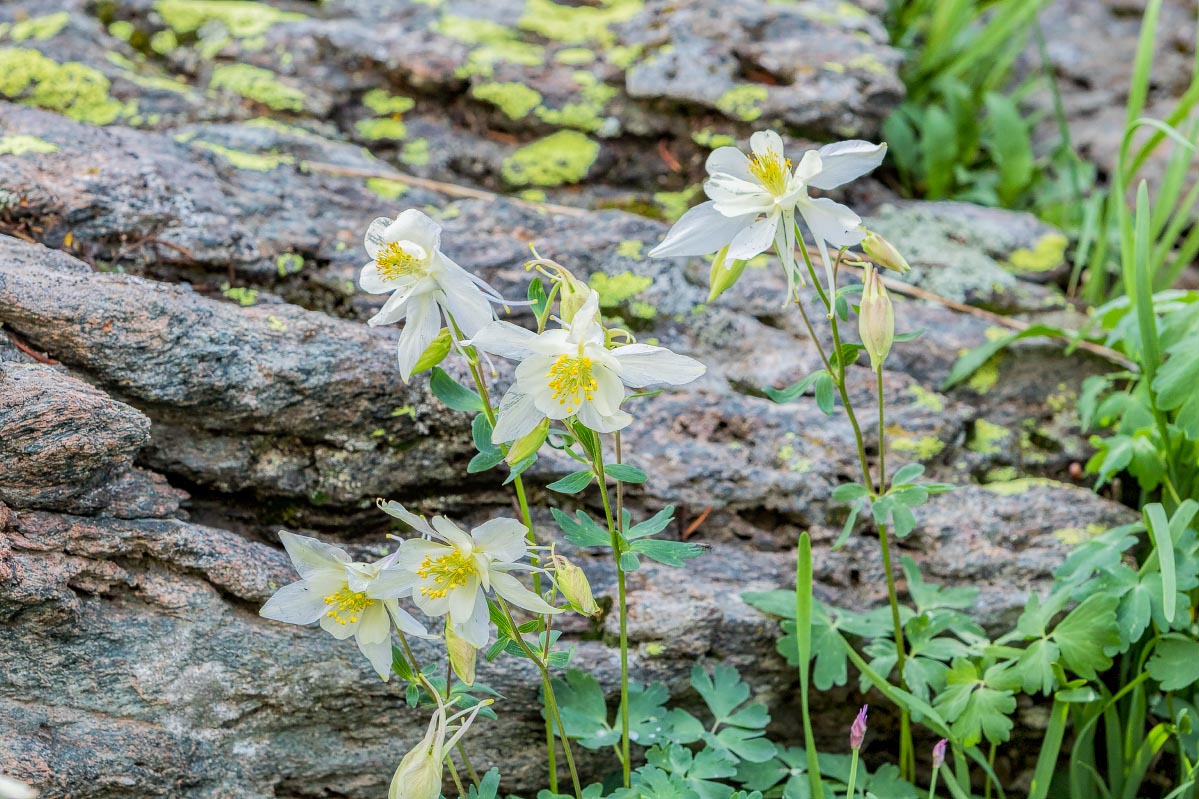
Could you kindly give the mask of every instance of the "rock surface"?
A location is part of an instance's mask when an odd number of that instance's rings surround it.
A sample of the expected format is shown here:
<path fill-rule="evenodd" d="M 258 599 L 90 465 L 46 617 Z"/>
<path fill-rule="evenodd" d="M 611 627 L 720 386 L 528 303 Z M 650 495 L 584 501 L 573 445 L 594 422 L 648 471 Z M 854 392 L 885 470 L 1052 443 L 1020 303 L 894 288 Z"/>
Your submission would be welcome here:
<path fill-rule="evenodd" d="M 600 290 L 606 316 L 709 365 L 702 381 L 637 404 L 624 453 L 654 478 L 629 490 L 628 505 L 638 518 L 674 503 L 679 537 L 707 511 L 691 538 L 713 549 L 690 568 L 684 592 L 673 569 L 648 567 L 630 577 L 632 659 L 639 678 L 661 680 L 685 703 L 691 664 L 722 659 L 737 665 L 776 709 L 776 735 L 794 740 L 792 671 L 773 652 L 778 626 L 740 601 L 741 592 L 789 586 L 798 532 L 813 532 L 822 600 L 855 607 L 883 601 L 881 567 L 870 529 L 831 553 L 846 512 L 828 494 L 857 471 L 851 427 L 839 414 L 825 418 L 810 396 L 779 406 L 762 395 L 806 376 L 820 361 L 801 323 L 778 307 L 784 286 L 777 264 L 762 259 L 718 303 L 706 304 L 706 262 L 651 261 L 645 255 L 691 200 L 707 149 L 763 125 L 782 125 L 795 140 L 873 134 L 902 91 L 878 16 L 881 4 L 610 0 L 585 7 L 523 2 L 243 4 L 234 16 L 180 0 L 117 0 L 85 4 L 29 0 L 0 7 L 0 64 L 33 66 L 25 83 L 1 69 L 0 126 L 0 666 L 0 771 L 32 780 L 50 797 L 378 797 L 422 724 L 395 686 L 378 683 L 355 649 L 318 632 L 262 621 L 255 611 L 292 573 L 276 539 L 280 526 L 316 534 L 372 557 L 384 551 L 390 521 L 373 507 L 378 495 L 473 522 L 513 511 L 497 472 L 466 476 L 470 418 L 441 406 L 420 379 L 405 387 L 394 370 L 395 330 L 365 326 L 379 299 L 356 292 L 362 232 L 372 217 L 421 206 L 440 219 L 446 253 L 514 298 L 524 295 L 530 241 Z M 899 297 L 900 330 L 928 329 L 918 342 L 897 346 L 887 368 L 889 463 L 924 462 L 933 476 L 973 485 L 929 501 L 919 531 L 900 544 L 934 581 L 979 585 L 978 614 L 992 628 L 1009 622 L 1082 534 L 1129 519 L 1129 510 L 1068 482 L 1071 464 L 1087 454 L 1072 410 L 1081 380 L 1107 365 L 1034 343 L 995 358 L 959 389 L 939 390 L 958 354 L 996 335 L 995 319 Z M 1055 233 L 1015 214 L 950 204 L 880 206 L 886 193 L 866 182 L 856 196 L 911 258 L 920 287 L 998 312 L 1038 318 L 1063 306 L 1044 269 L 1013 269 Z M 481 675 L 507 698 L 503 724 L 481 723 L 469 740 L 476 765 L 504 764 L 506 791 L 538 788 L 536 681 L 520 662 L 505 658 Z M 611 689 L 618 679 L 614 618 L 568 621 L 576 659 Z M 596 510 L 595 496 L 563 497 L 542 488 L 571 468 L 546 457 L 528 474 L 534 505 Z M 601 596 L 611 596 L 613 575 L 598 553 L 576 552 Z M 862 365 L 849 369 L 853 396 L 868 403 L 874 376 Z M 67 66 L 83 82 L 58 95 L 39 89 Z M 830 711 L 820 721 L 836 741 L 843 723 Z M 546 539 L 554 523 L 539 509 L 535 520 Z M 819 699 L 831 710 L 847 697 L 835 691 Z"/>

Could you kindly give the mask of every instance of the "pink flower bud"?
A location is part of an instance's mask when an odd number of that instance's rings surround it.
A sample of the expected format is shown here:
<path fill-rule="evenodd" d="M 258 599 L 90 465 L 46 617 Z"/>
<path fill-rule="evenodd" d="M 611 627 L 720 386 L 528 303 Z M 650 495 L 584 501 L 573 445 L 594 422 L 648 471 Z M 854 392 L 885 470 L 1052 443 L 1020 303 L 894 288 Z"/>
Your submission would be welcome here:
<path fill-rule="evenodd" d="M 853 749 L 860 749 L 863 743 L 867 728 L 867 715 L 868 705 L 864 705 L 860 710 L 851 726 L 850 737 L 850 744 Z"/>
<path fill-rule="evenodd" d="M 932 762 L 934 768 L 938 768 L 943 765 L 944 762 L 947 743 L 947 739 L 942 739 L 934 745 L 932 753 Z"/>

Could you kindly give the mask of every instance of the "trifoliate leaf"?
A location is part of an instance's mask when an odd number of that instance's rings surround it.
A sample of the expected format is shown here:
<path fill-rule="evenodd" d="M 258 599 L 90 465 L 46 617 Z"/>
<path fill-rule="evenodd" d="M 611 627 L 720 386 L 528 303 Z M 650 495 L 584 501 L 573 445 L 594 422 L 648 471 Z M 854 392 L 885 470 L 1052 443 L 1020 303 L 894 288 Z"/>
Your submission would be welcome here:
<path fill-rule="evenodd" d="M 924 581 L 916 561 L 905 554 L 901 559 L 902 568 L 908 584 L 908 591 L 919 614 L 937 608 L 966 609 L 972 607 L 979 593 L 979 589 L 974 587 L 945 587 Z"/>
<path fill-rule="evenodd" d="M 653 516 L 629 528 L 626 522 L 626 538 L 630 541 L 655 535 L 668 527 L 674 515 L 674 506 L 668 505 Z"/>
<path fill-rule="evenodd" d="M 702 738 L 708 745 L 720 751 L 728 752 L 740 759 L 751 762 L 765 762 L 774 756 L 776 749 L 775 745 L 764 737 L 765 730 L 753 730 L 732 726 L 721 728 L 716 734 L 705 733 Z"/>
<path fill-rule="evenodd" d="M 1086 599 L 1071 611 L 1053 630 L 1052 637 L 1060 649 L 1064 664 L 1077 675 L 1089 679 L 1097 679 L 1096 672 L 1105 670 L 1111 666 L 1112 660 L 1104 652 L 1105 648 L 1119 646 L 1120 637 L 1116 627 L 1116 608 L 1119 600 L 1112 596 L 1097 594 Z"/>
<path fill-rule="evenodd" d="M 724 723 L 735 709 L 749 699 L 750 687 L 742 681 L 738 671 L 734 668 L 717 662 L 711 674 L 699 664 L 694 665 L 691 672 L 691 685 L 705 702 L 717 723 Z"/>
<path fill-rule="evenodd" d="M 635 552 L 629 551 L 620 552 L 619 562 L 620 568 L 626 572 L 632 572 L 640 569 L 640 561 Z M 636 542 L 639 543 L 647 543 L 645 542 Z"/>
<path fill-rule="evenodd" d="M 553 686 L 563 724 L 569 737 L 576 739 L 586 748 L 597 749 L 619 742 L 621 736 L 619 730 L 613 730 L 608 721 L 608 715 L 603 691 L 597 679 L 588 672 L 576 669 L 566 671 L 565 678 L 554 678 Z"/>
<path fill-rule="evenodd" d="M 951 725 L 955 738 L 967 747 L 977 745 L 985 736 L 991 743 L 1000 743 L 1008 739 L 1013 721 L 1007 716 L 1015 710 L 1016 702 L 1011 691 L 999 690 L 990 687 L 979 676 L 977 669 L 969 660 L 960 659 L 953 662 L 947 677 L 945 690 L 936 698 L 935 707 Z"/>
<path fill-rule="evenodd" d="M 496 799 L 500 783 L 500 774 L 497 768 L 492 768 L 484 774 L 477 788 L 472 784 L 469 788 L 466 799 Z"/>
<path fill-rule="evenodd" d="M 653 766 L 644 766 L 637 769 L 633 787 L 633 796 L 637 799 L 699 799 L 698 795 L 679 777 L 672 775 Z"/>
<path fill-rule="evenodd" d="M 570 542 L 581 547 L 611 546 L 611 537 L 608 531 L 600 526 L 583 511 L 577 511 L 573 517 L 556 508 L 551 508 L 551 512 L 558 524 Z"/>

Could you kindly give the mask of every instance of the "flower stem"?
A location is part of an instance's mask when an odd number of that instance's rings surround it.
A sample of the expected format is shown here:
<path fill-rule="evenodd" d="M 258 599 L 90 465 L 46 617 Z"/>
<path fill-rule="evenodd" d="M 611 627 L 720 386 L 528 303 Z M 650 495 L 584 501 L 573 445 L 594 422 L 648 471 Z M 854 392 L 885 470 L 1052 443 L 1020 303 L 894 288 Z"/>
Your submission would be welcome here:
<path fill-rule="evenodd" d="M 582 799 L 582 789 L 566 730 L 559 711 L 549 672 L 545 663 L 524 639 L 506 601 L 497 595 L 496 600 L 516 634 L 516 641 L 528 657 L 538 668 L 542 681 L 547 720 L 552 725 L 556 725 L 559 731 L 566 760 L 571 776 L 576 799 Z"/>
<path fill-rule="evenodd" d="M 935 790 L 936 788 L 939 770 L 940 766 L 935 766 L 932 771 L 928 796 L 928 799 L 935 799 Z"/>
<path fill-rule="evenodd" d="M 466 792 L 460 779 L 452 759 L 452 752 L 446 752 L 445 757 L 445 762 L 447 765 L 452 779 L 460 797 L 466 796 Z"/>
<path fill-rule="evenodd" d="M 606 475 L 603 463 L 601 444 L 600 456 L 593 464 L 598 478 L 605 515 L 610 535 L 617 576 L 621 673 L 620 700 L 622 771 L 624 788 L 631 787 L 631 772 L 629 726 L 629 678 L 626 583 L 625 573 L 621 563 L 621 537 L 613 513 L 606 482 Z M 621 482 L 617 481 L 618 493 Z"/>
<path fill-rule="evenodd" d="M 459 741 L 455 746 L 460 755 L 467 772 L 474 786 L 478 789 L 480 785 L 480 779 L 470 760 L 463 742 Z"/>
<path fill-rule="evenodd" d="M 852 754 L 851 765 L 847 785 L 846 799 L 854 799 L 855 793 L 855 786 L 860 754 L 859 748 L 852 748 Z"/>

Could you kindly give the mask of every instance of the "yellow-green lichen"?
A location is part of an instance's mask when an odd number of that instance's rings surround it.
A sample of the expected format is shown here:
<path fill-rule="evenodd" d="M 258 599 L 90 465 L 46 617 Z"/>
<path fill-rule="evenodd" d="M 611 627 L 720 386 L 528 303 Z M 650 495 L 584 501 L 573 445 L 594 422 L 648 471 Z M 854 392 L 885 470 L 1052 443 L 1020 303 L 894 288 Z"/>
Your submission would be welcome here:
<path fill-rule="evenodd" d="M 643 45 L 637 44 L 628 46 L 613 46 L 605 48 L 604 55 L 608 62 L 621 69 L 627 69 L 633 65 L 641 55 L 643 51 Z"/>
<path fill-rule="evenodd" d="M 993 493 L 1006 496 L 1023 494 L 1032 488 L 1040 486 L 1062 486 L 1060 482 L 1044 478 L 1029 478 L 1025 477 L 1006 481 L 988 483 L 984 487 Z"/>
<path fill-rule="evenodd" d="M 656 642 L 650 642 L 645 645 L 645 651 L 648 656 L 653 657 L 658 657 L 665 653 L 667 649 L 663 643 L 654 641 Z"/>
<path fill-rule="evenodd" d="M 916 437 L 908 435 L 903 429 L 892 426 L 889 430 L 889 444 L 891 449 L 896 452 L 910 454 L 920 461 L 926 461 L 935 457 L 945 449 L 945 443 L 932 436 L 926 436 Z"/>
<path fill-rule="evenodd" d="M 679 192 L 658 192 L 653 195 L 653 199 L 661 208 L 663 217 L 668 221 L 675 221 L 688 210 L 692 201 L 702 190 L 702 184 L 695 184 Z"/>
<path fill-rule="evenodd" d="M 109 52 L 104 55 L 109 62 L 123 70 L 122 78 L 144 88 L 173 92 L 179 94 L 186 94 L 189 90 L 188 86 L 179 80 L 159 75 L 144 75 L 137 72 L 138 66 L 132 61 L 117 52 Z"/>
<path fill-rule="evenodd" d="M 858 55 L 846 63 L 849 68 L 867 72 L 874 74 L 887 74 L 891 71 L 886 65 L 881 62 L 875 54 L 868 52 Z"/>
<path fill-rule="evenodd" d="M 617 90 L 596 78 L 592 73 L 584 71 L 576 71 L 573 76 L 579 89 L 577 102 L 568 103 L 557 109 L 540 106 L 536 109 L 536 116 L 548 124 L 591 132 L 599 130 L 604 124 L 603 114 L 609 101 L 617 94 Z"/>
<path fill-rule="evenodd" d="M 294 12 L 286 12 L 266 4 L 247 0 L 158 0 L 154 6 L 166 25 L 178 33 L 187 34 L 195 33 L 204 25 L 215 22 L 221 24 L 230 36 L 240 39 L 260 36 L 278 22 L 305 20 L 305 15 Z"/>
<path fill-rule="evenodd" d="M 716 101 L 716 108 L 729 117 L 748 122 L 758 119 L 762 114 L 761 104 L 767 99 L 768 93 L 765 86 L 754 84 L 745 84 L 729 89 Z"/>
<path fill-rule="evenodd" d="M 396 114 L 402 114 L 414 108 L 416 102 L 411 98 L 400 95 L 393 95 L 383 89 L 376 88 L 367 92 L 363 97 L 363 104 L 375 113 L 382 116 Z"/>
<path fill-rule="evenodd" d="M 399 118 L 386 117 L 358 120 L 355 124 L 355 129 L 358 135 L 365 139 L 372 141 L 389 140 L 403 140 L 407 134 L 406 124 Z"/>
<path fill-rule="evenodd" d="M 1017 468 L 1010 466 L 1003 466 L 989 469 L 983 477 L 982 482 L 986 483 L 999 482 L 1009 482 L 1017 478 L 1019 474 Z M 959 468 L 964 469 L 967 468 L 963 463 Z"/>
<path fill-rule="evenodd" d="M 710 128 L 705 128 L 702 130 L 692 132 L 691 137 L 694 143 L 701 147 L 709 149 L 715 149 L 726 146 L 733 146 L 736 142 L 733 136 L 717 133 Z"/>
<path fill-rule="evenodd" d="M 155 52 L 161 55 L 166 55 L 172 52 L 178 48 L 179 44 L 177 36 L 173 30 L 165 29 L 155 33 L 150 37 L 149 44 L 150 48 Z"/>
<path fill-rule="evenodd" d="M 304 95 L 302 91 L 281 82 L 276 74 L 266 69 L 246 64 L 229 64 L 220 66 L 213 72 L 209 87 L 216 89 L 223 89 L 277 110 L 290 111 L 301 111 L 304 107 Z"/>
<path fill-rule="evenodd" d="M 979 419 L 974 422 L 972 431 L 966 442 L 966 449 L 984 455 L 995 455 L 1001 452 L 1000 443 L 1009 437 L 1011 431 L 1000 425 L 992 423 L 984 419 Z"/>
<path fill-rule="evenodd" d="M 268 325 L 273 332 L 281 333 L 287 331 L 287 325 L 280 319 L 273 315 L 268 315 L 267 319 Z"/>
<path fill-rule="evenodd" d="M 501 174 L 507 183 L 514 186 L 536 185 L 541 186 L 554 186 L 577 182 L 586 178 L 599 153 L 599 144 L 577 131 L 563 130 L 522 147 L 503 161 Z"/>
<path fill-rule="evenodd" d="M 554 54 L 554 60 L 560 63 L 568 65 L 583 65 L 588 64 L 594 61 L 596 56 L 592 49 L 574 47 L 561 49 Z"/>
<path fill-rule="evenodd" d="M 254 289 L 243 287 L 230 287 L 227 283 L 223 285 L 222 294 L 227 298 L 245 307 L 253 306 L 257 303 L 258 291 Z"/>
<path fill-rule="evenodd" d="M 393 409 L 390 415 L 392 418 L 396 418 L 406 416 L 415 421 L 416 417 L 416 410 L 414 406 L 410 405 L 404 405 Z"/>
<path fill-rule="evenodd" d="M 615 307 L 630 300 L 652 284 L 652 278 L 627 272 L 614 275 L 597 272 L 590 276 L 588 285 L 598 293 L 601 306 L 607 308 Z"/>
<path fill-rule="evenodd" d="M 0 155 L 21 155 L 27 153 L 53 153 L 59 149 L 57 145 L 34 136 L 22 134 L 13 134 L 0 137 Z"/>
<path fill-rule="evenodd" d="M 944 403 L 940 395 L 917 384 L 914 384 L 908 387 L 908 393 L 912 395 L 917 406 L 927 409 L 936 413 L 944 412 Z"/>
<path fill-rule="evenodd" d="M 631 301 L 628 306 L 629 314 L 635 318 L 645 320 L 652 320 L 657 316 L 658 312 L 657 308 L 652 304 L 642 301 Z"/>
<path fill-rule="evenodd" d="M 622 241 L 617 248 L 617 254 L 622 257 L 638 261 L 643 260 L 643 252 L 644 242 L 635 239 Z"/>
<path fill-rule="evenodd" d="M 536 33 L 549 39 L 570 44 L 579 44 L 591 41 L 609 45 L 614 39 L 608 26 L 629 20 L 644 8 L 644 0 L 601 0 L 597 6 L 562 5 L 550 0 L 527 0 L 523 13 L 517 23 L 517 27 Z"/>
<path fill-rule="evenodd" d="M 400 156 L 401 160 L 407 165 L 415 167 L 424 167 L 429 161 L 430 155 L 428 141 L 423 138 L 418 138 L 405 144 L 401 151 Z"/>
<path fill-rule="evenodd" d="M 44 41 L 54 37 L 70 22 L 70 12 L 62 11 L 47 15 L 29 18 L 13 23 L 7 34 L 10 39 L 17 42 L 33 39 L 39 41 Z"/>
<path fill-rule="evenodd" d="M 522 199 L 530 202 L 543 203 L 547 201 L 547 195 L 545 191 L 540 189 L 526 189 L 518 192 L 518 196 Z"/>
<path fill-rule="evenodd" d="M 1054 530 L 1052 535 L 1067 546 L 1074 547 L 1086 542 L 1104 533 L 1106 529 L 1104 526 L 1094 523 L 1089 523 L 1083 528 L 1073 527 Z"/>
<path fill-rule="evenodd" d="M 400 181 L 378 178 L 369 178 L 366 182 L 367 189 L 371 191 L 381 198 L 387 200 L 394 200 L 407 193 L 410 189 L 409 185 Z"/>
<path fill-rule="evenodd" d="M 115 20 L 108 25 L 108 31 L 113 37 L 123 41 L 128 42 L 132 39 L 136 31 L 135 27 L 131 22 L 124 20 Z"/>
<path fill-rule="evenodd" d="M 0 94 L 14 101 L 51 110 L 81 122 L 99 125 L 109 124 L 121 117 L 136 114 L 136 102 L 123 103 L 109 96 L 110 81 L 107 77 L 95 69 L 79 62 L 57 62 L 35 50 L 23 48 L 0 48 Z"/>
<path fill-rule="evenodd" d="M 458 41 L 474 46 L 468 55 L 467 61 L 459 71 L 459 76 L 488 76 L 492 74 L 494 65 L 501 62 L 530 66 L 542 65 L 545 60 L 545 49 L 539 45 L 523 42 L 515 29 L 487 20 L 448 14 L 442 16 L 434 26 L 434 30 Z"/>
<path fill-rule="evenodd" d="M 987 393 L 998 383 L 999 375 L 998 361 L 999 355 L 990 359 L 974 372 L 967 382 L 967 387 L 979 394 Z"/>
<path fill-rule="evenodd" d="M 304 265 L 304 261 L 303 257 L 295 253 L 284 253 L 276 256 L 276 265 L 278 276 L 281 278 L 300 273 Z"/>
<path fill-rule="evenodd" d="M 236 168 L 263 172 L 270 171 L 282 165 L 294 163 L 294 157 L 287 155 L 274 153 L 258 154 L 234 149 L 206 141 L 196 140 L 193 145 L 214 153 Z"/>
<path fill-rule="evenodd" d="M 812 459 L 798 455 L 793 442 L 798 438 L 795 433 L 789 432 L 783 435 L 783 443 L 778 449 L 778 459 L 781 465 L 792 472 L 800 474 L 808 473 L 812 470 L 813 464 Z"/>
<path fill-rule="evenodd" d="M 473 85 L 471 92 L 472 96 L 480 100 L 493 104 L 512 120 L 522 119 L 541 103 L 542 95 L 537 91 L 519 82 L 492 82 Z"/>
<path fill-rule="evenodd" d="M 1011 270 L 1018 273 L 1044 273 L 1057 268 L 1065 262 L 1065 255 L 1069 240 L 1061 233 L 1053 232 L 1041 237 L 1032 248 L 1023 248 L 1013 251 L 1009 258 L 1008 265 Z"/>
<path fill-rule="evenodd" d="M 846 65 L 839 62 L 827 61 L 822 64 L 822 68 L 826 71 L 836 74 L 843 74 L 846 70 Z"/>

